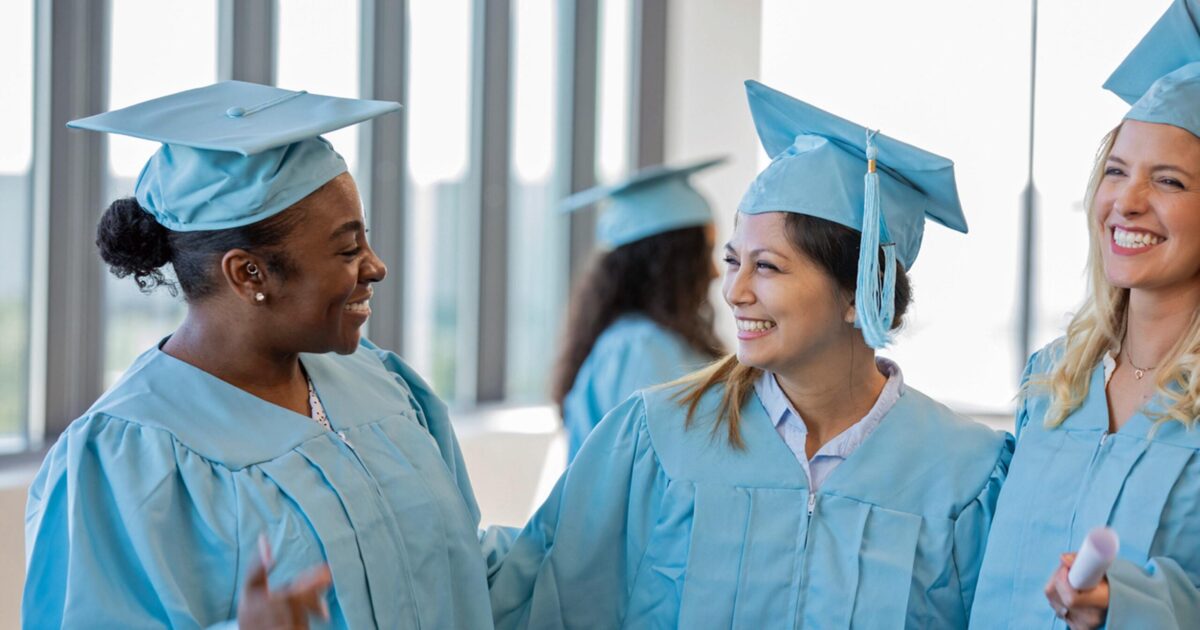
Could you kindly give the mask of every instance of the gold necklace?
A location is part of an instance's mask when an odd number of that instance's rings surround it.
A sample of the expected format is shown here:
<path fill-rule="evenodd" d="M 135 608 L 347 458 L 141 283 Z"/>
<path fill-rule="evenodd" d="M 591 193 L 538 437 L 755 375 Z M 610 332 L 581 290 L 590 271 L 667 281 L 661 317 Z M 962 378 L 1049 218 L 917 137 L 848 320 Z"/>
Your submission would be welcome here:
<path fill-rule="evenodd" d="M 1126 338 L 1125 349 L 1125 356 L 1129 364 L 1134 370 L 1135 379 L 1140 380 L 1144 377 L 1146 372 L 1155 370 L 1158 366 L 1142 368 L 1136 365 L 1132 360 L 1131 343 L 1130 344 Z"/>

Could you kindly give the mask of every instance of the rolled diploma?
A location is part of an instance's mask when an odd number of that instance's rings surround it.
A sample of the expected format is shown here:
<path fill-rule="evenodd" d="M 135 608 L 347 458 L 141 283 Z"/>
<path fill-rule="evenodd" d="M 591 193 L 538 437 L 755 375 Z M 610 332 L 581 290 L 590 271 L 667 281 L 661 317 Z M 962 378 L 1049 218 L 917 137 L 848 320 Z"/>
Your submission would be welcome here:
<path fill-rule="evenodd" d="M 1075 590 L 1087 590 L 1095 587 L 1103 577 L 1115 558 L 1119 549 L 1119 539 L 1115 531 L 1108 527 L 1097 527 L 1089 532 L 1082 545 L 1068 574 L 1068 581 Z"/>

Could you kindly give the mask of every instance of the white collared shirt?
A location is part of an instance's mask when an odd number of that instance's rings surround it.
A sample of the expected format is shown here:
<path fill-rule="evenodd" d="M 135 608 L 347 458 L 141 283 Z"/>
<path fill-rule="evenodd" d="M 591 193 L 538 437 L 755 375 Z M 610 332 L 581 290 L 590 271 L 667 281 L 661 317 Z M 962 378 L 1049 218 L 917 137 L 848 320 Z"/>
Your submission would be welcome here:
<path fill-rule="evenodd" d="M 810 482 L 810 493 L 815 493 L 831 472 L 857 449 L 875 430 L 902 394 L 904 385 L 901 370 L 894 361 L 877 357 L 876 362 L 878 368 L 888 379 L 876 402 L 867 415 L 823 445 L 810 460 L 806 453 L 807 427 L 779 385 L 773 373 L 764 372 L 755 384 L 755 391 L 775 426 L 776 430 L 798 460 Z"/>

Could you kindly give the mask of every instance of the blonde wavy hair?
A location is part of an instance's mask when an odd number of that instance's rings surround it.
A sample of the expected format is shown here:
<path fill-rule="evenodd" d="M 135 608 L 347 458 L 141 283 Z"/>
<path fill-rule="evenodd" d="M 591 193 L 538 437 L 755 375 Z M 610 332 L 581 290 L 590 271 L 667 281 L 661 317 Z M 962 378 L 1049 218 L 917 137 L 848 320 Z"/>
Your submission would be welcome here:
<path fill-rule="evenodd" d="M 1120 129 L 1120 124 L 1105 136 L 1097 153 L 1084 200 L 1089 236 L 1089 253 L 1086 272 L 1090 291 L 1068 326 L 1065 338 L 1056 343 L 1050 352 L 1057 356 L 1049 373 L 1031 378 L 1024 386 L 1021 395 L 1025 397 L 1035 392 L 1049 392 L 1050 403 L 1044 422 L 1046 428 L 1056 428 L 1080 405 L 1089 392 L 1091 374 L 1106 352 L 1118 350 L 1125 335 L 1129 290 L 1110 285 L 1103 269 L 1102 250 L 1106 240 L 1104 230 L 1097 219 L 1094 201 L 1105 172 L 1106 163 Z M 1164 408 L 1150 416 L 1157 426 L 1164 422 L 1178 421 L 1189 428 L 1195 425 L 1200 412 L 1200 310 L 1193 313 L 1189 326 L 1161 363 L 1156 379 L 1157 390 L 1165 402 Z"/>

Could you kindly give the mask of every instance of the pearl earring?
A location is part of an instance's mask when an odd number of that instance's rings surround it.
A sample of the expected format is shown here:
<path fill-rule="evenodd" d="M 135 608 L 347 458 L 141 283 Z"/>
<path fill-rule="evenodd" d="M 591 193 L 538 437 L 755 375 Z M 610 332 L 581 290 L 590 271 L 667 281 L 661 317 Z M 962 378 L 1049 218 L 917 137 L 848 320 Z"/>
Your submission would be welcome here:
<path fill-rule="evenodd" d="M 261 292 L 257 292 L 255 295 L 255 300 L 260 303 L 264 302 L 266 296 Z"/>

